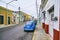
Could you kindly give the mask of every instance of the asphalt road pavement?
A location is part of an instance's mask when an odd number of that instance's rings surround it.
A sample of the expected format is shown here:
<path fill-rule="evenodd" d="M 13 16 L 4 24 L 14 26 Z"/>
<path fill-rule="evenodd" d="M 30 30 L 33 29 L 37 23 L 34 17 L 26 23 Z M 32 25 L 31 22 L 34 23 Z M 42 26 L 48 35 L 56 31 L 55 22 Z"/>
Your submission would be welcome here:
<path fill-rule="evenodd" d="M 8 28 L 4 28 L 0 29 L 0 40 L 32 40 L 33 32 L 24 32 L 24 24 L 20 25 L 16 25 L 9 28 L 8 26 Z"/>

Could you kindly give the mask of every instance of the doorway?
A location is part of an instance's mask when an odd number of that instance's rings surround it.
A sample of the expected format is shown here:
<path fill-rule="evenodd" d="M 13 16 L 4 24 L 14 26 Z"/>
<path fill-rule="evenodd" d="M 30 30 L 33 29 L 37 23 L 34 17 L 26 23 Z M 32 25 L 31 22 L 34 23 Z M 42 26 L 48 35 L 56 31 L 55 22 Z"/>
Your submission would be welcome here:
<path fill-rule="evenodd" d="M 8 17 L 8 24 L 10 24 L 10 17 Z"/>
<path fill-rule="evenodd" d="M 4 22 L 4 18 L 1 14 L 0 16 L 0 24 L 3 24 Z"/>

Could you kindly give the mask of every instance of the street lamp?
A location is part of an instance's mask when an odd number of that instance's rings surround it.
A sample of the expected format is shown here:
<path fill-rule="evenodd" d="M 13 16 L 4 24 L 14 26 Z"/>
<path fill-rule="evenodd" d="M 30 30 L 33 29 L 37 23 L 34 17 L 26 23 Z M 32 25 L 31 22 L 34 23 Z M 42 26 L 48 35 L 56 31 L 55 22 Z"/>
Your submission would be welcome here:
<path fill-rule="evenodd" d="M 8 9 L 8 4 L 13 3 L 11 2 L 16 1 L 18 0 L 13 0 L 7 3 L 6 4 L 6 8 Z M 7 12 L 7 25 L 8 25 L 8 10 L 5 11 L 7 11 L 6 14 Z"/>
<path fill-rule="evenodd" d="M 18 8 L 19 12 L 19 25 L 20 23 L 20 7 Z"/>

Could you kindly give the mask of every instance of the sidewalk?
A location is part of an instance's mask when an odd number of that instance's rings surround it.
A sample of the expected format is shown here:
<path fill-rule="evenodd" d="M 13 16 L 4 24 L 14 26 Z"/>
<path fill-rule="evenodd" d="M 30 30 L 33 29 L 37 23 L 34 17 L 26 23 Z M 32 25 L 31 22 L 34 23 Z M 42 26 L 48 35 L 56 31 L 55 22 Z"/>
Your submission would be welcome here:
<path fill-rule="evenodd" d="M 0 28 L 3 28 L 16 25 L 18 24 L 11 24 L 9 25 L 0 25 Z"/>
<path fill-rule="evenodd" d="M 36 31 L 35 29 L 34 35 L 32 40 L 50 40 L 49 36 L 47 36 L 47 35 L 44 31 L 41 25 L 39 24 L 36 25 Z"/>

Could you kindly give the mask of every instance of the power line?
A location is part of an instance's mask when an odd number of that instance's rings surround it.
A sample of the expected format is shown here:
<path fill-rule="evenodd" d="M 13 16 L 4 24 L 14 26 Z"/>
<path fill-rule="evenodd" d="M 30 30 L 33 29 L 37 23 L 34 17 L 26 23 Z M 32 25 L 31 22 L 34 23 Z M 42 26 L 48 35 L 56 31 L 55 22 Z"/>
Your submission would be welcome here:
<path fill-rule="evenodd" d="M 7 4 L 7 3 L 1 0 L 0 1 L 1 2 Z M 10 4 L 9 3 L 10 6 L 15 7 L 17 5 L 14 6 Z"/>

